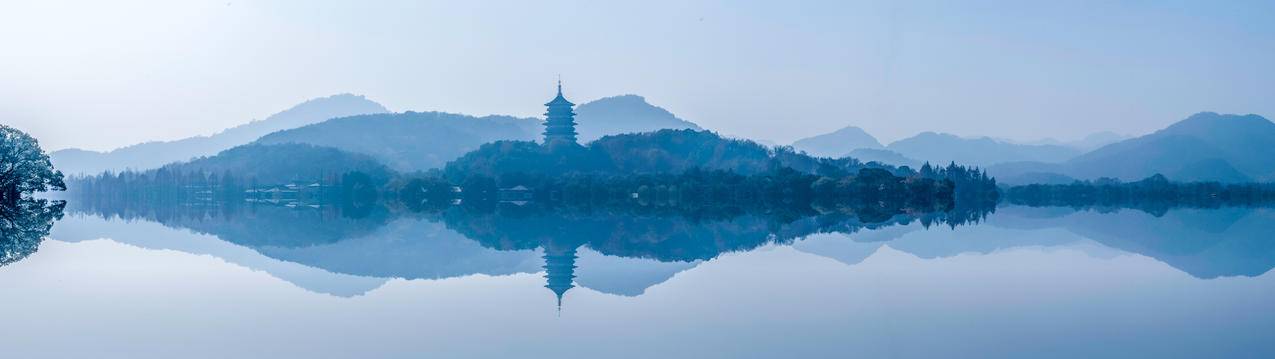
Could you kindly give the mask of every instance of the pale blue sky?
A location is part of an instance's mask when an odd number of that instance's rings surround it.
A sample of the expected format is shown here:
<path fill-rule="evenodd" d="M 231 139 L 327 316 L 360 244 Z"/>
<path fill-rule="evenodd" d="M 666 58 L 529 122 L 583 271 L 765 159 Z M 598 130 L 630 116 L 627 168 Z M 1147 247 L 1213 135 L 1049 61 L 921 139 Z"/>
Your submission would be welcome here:
<path fill-rule="evenodd" d="M 578 103 L 610 95 L 637 93 L 687 119 L 727 134 L 784 142 L 854 124 L 888 142 L 926 130 L 1021 139 L 1072 138 L 1103 130 L 1142 134 L 1203 110 L 1275 116 L 1275 2 L 1079 1 L 958 1 L 707 2 L 673 1 L 586 2 L 262 1 L 137 1 L 11 1 L 0 4 L 0 122 L 32 132 L 49 148 L 107 149 L 147 140 L 170 139 L 210 133 L 276 112 L 309 98 L 345 92 L 363 94 L 395 110 L 437 110 L 474 114 L 540 115 L 560 72 L 569 98 Z"/>

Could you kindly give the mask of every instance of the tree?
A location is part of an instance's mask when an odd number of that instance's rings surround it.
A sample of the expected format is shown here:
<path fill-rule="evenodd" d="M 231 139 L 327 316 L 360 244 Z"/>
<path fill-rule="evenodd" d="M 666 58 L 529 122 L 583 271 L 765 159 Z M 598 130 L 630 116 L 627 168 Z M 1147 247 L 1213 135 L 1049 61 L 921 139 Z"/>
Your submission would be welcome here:
<path fill-rule="evenodd" d="M 23 132 L 0 124 L 0 203 L 9 204 L 15 203 L 24 195 L 51 190 L 66 190 L 62 173 L 54 169 L 47 154 L 39 146 L 37 140 Z"/>

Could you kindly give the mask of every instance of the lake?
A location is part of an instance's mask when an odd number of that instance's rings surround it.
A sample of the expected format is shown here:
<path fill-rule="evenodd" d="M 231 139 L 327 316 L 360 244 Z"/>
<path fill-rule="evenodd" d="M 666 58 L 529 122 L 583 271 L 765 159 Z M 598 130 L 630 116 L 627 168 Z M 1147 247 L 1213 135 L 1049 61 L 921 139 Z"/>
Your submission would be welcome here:
<path fill-rule="evenodd" d="M 1173 209 L 1157 214 L 1131 209 L 1083 210 L 1055 207 L 1003 206 L 982 218 L 953 225 L 900 216 L 870 221 L 818 218 L 779 221 L 749 214 L 702 218 L 656 214 L 585 213 L 489 215 L 454 211 L 424 215 L 399 215 L 374 208 L 352 217 L 321 208 L 251 207 L 224 214 L 218 211 L 135 211 L 106 214 L 72 205 L 33 255 L 0 268 L 1 304 L 8 309 L 0 335 L 6 357 L 705 357 L 914 357 L 1275 357 L 1275 287 L 1275 210 L 1263 208 Z"/>

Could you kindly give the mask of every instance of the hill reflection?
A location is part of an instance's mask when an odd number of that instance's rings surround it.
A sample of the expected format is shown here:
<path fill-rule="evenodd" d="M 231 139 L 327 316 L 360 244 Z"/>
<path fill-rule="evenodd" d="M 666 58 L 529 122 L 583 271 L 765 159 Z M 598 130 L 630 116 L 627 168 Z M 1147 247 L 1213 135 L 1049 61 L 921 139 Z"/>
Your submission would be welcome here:
<path fill-rule="evenodd" d="M 494 275 L 546 271 L 548 287 L 560 294 L 572 288 L 581 248 L 608 257 L 630 258 L 661 268 L 688 268 L 684 266 L 660 266 L 655 263 L 697 263 L 729 252 L 746 251 L 769 244 L 787 244 L 814 233 L 852 233 L 863 230 L 910 224 L 926 227 L 941 225 L 952 227 L 984 218 L 993 208 L 915 213 L 900 207 L 820 208 L 688 208 L 648 206 L 557 207 L 541 203 L 458 206 L 414 210 L 392 204 L 290 206 L 232 203 L 203 203 L 161 206 L 136 203 L 71 201 L 70 212 L 126 221 L 144 220 L 215 236 L 222 240 L 251 248 L 266 256 L 342 274 L 382 278 L 433 279 L 478 274 Z M 597 279 L 601 282 L 654 284 L 647 280 Z M 612 286 L 615 292 L 633 294 L 644 289 Z"/>
<path fill-rule="evenodd" d="M 545 273 L 545 285 L 559 299 L 577 285 L 620 295 L 637 295 L 680 272 L 727 253 L 749 251 L 768 245 L 794 245 L 797 249 L 854 265 L 884 246 L 923 258 L 942 258 L 967 253 L 988 253 L 1014 247 L 1066 246 L 1088 239 L 1119 252 L 1134 253 L 1154 258 L 1198 278 L 1260 275 L 1275 267 L 1275 244 L 1267 239 L 1275 229 L 1275 212 L 1265 208 L 1174 209 L 1157 216 L 1135 210 L 1089 211 L 1058 207 L 961 208 L 945 212 L 912 212 L 905 209 L 884 207 L 721 209 L 636 206 L 568 207 L 534 203 L 413 209 L 393 204 L 360 204 L 355 212 L 343 205 L 285 206 L 210 203 L 172 206 L 105 206 L 100 203 L 71 201 L 67 209 L 72 213 L 111 220 L 148 221 L 217 237 L 270 258 L 330 272 L 345 281 L 356 278 L 438 279 L 480 274 Z M 318 288 L 375 288 L 364 285 L 305 284 L 294 282 L 316 291 L 345 295 L 362 293 Z M 149 239 L 145 247 L 164 247 L 163 241 Z M 93 226 L 88 220 L 76 225 Z"/>

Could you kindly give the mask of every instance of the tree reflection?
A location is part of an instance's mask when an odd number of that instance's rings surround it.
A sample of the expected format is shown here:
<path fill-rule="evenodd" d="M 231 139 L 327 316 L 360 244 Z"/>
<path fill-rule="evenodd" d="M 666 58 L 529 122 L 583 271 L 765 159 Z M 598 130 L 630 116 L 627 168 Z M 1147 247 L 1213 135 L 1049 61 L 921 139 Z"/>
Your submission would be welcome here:
<path fill-rule="evenodd" d="M 62 218 L 65 202 L 26 198 L 0 205 L 0 266 L 4 266 L 24 259 L 38 250 L 39 245 L 49 233 L 54 222 Z"/>

